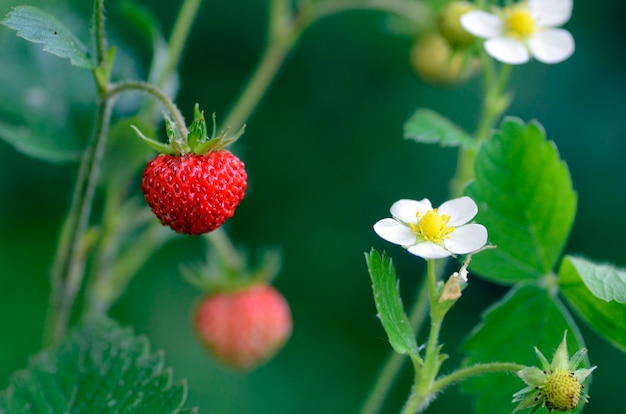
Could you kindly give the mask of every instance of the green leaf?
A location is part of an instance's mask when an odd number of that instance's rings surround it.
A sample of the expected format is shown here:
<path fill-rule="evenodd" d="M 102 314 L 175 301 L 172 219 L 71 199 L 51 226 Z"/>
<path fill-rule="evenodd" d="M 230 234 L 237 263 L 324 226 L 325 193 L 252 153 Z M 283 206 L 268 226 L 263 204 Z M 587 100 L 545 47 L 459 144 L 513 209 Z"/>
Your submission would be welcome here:
<path fill-rule="evenodd" d="M 0 138 L 7 142 L 21 152 L 32 157 L 41 159 L 52 162 L 62 162 L 77 161 L 80 156 L 80 149 L 76 148 L 76 143 L 72 142 L 62 142 L 56 141 L 49 135 L 50 131 L 45 133 L 33 130 L 26 126 L 19 127 L 7 124 L 0 121 Z"/>
<path fill-rule="evenodd" d="M 513 283 L 526 280 L 535 280 L 552 272 L 565 244 L 574 220 L 577 200 L 566 165 L 561 160 L 554 144 L 546 140 L 542 126 L 534 121 L 526 125 L 515 119 L 506 119 L 492 138 L 481 145 L 475 164 L 476 179 L 466 188 L 466 193 L 476 201 L 480 209 L 475 221 L 488 227 L 489 241 L 498 247 L 478 254 L 472 263 L 473 270 L 488 279 L 502 283 Z"/>
<path fill-rule="evenodd" d="M 610 275 L 617 272 L 618 277 L 623 277 L 624 273 L 606 265 L 599 265 L 581 258 L 566 256 L 562 262 L 559 272 L 559 287 L 567 302 L 580 316 L 583 320 L 601 336 L 626 353 L 626 304 L 618 302 L 615 298 L 623 298 L 625 286 L 623 282 L 614 283 L 619 280 Z M 602 294 L 603 298 L 591 290 L 592 286 Z M 603 275 L 607 275 L 607 282 L 599 280 Z M 603 297 L 614 297 L 608 300 Z"/>
<path fill-rule="evenodd" d="M 545 289 L 532 285 L 523 285 L 511 290 L 503 299 L 490 307 L 483 315 L 483 321 L 472 333 L 463 345 L 463 350 L 467 355 L 463 365 L 470 365 L 497 361 L 506 362 L 513 362 L 529 366 L 541 366 L 534 351 L 535 346 L 551 360 L 553 351 L 563 338 L 564 331 L 568 330 L 568 348 L 571 356 L 583 346 L 578 330 L 567 310 L 557 299 L 552 297 Z M 512 394 L 527 386 L 522 380 L 511 374 L 495 373 L 483 376 L 471 378 L 463 383 L 463 391 L 475 394 L 475 412 L 483 414 L 499 414 L 513 411 Z M 575 412 L 581 412 L 583 404 L 581 403 Z M 585 360 L 585 367 L 589 365 Z"/>
<path fill-rule="evenodd" d="M 111 320 L 99 320 L 86 323 L 70 333 L 67 338 L 56 346 L 41 352 L 30 361 L 28 369 L 14 374 L 7 390 L 0 393 L 0 413 L 16 413 L 34 412 L 43 414 L 70 413 L 133 413 L 168 414 L 184 412 L 182 406 L 186 398 L 186 385 L 182 383 L 172 384 L 171 371 L 163 367 L 163 353 L 150 353 L 148 341 L 144 338 L 134 336 L 129 329 L 124 329 Z"/>
<path fill-rule="evenodd" d="M 431 110 L 420 108 L 415 113 L 404 125 L 404 137 L 407 139 L 412 139 L 418 142 L 425 143 L 437 143 L 443 146 L 460 146 L 466 148 L 471 148 L 475 146 L 475 142 L 470 136 L 448 119 Z"/>
<path fill-rule="evenodd" d="M 86 48 L 67 27 L 60 22 L 53 16 L 35 7 L 29 6 L 18 6 L 11 10 L 1 22 L 8 27 L 17 31 L 17 35 L 25 39 L 35 43 L 40 43 L 44 45 L 43 50 L 59 57 L 69 59 L 71 64 L 78 67 L 86 69 L 93 70 L 95 66 L 89 55 Z"/>
<path fill-rule="evenodd" d="M 580 278 L 591 292 L 597 297 L 607 302 L 614 301 L 621 303 L 626 303 L 626 270 L 616 268 L 608 264 L 601 264 L 595 263 L 581 257 L 567 256 L 567 259 L 577 272 Z"/>
<path fill-rule="evenodd" d="M 371 254 L 365 254 L 369 272 L 373 285 L 374 298 L 379 317 L 394 350 L 401 354 L 407 354 L 413 358 L 418 357 L 418 349 L 415 336 L 410 326 L 409 320 L 404 311 L 399 292 L 399 287 L 392 261 L 385 253 L 381 256 L 376 250 L 372 249 Z"/>

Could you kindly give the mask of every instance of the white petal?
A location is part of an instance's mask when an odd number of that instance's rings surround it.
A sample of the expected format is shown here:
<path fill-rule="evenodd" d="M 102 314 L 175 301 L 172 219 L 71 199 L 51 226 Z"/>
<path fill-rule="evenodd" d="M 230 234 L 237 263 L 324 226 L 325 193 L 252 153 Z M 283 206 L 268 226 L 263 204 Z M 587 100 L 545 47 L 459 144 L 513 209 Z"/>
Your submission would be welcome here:
<path fill-rule="evenodd" d="M 404 199 L 401 199 L 393 204 L 390 210 L 393 217 L 405 223 L 410 223 L 417 224 L 416 212 L 424 213 L 429 210 L 432 210 L 432 205 L 428 199 L 424 199 L 420 201 Z"/>
<path fill-rule="evenodd" d="M 447 225 L 456 227 L 464 224 L 470 221 L 478 212 L 478 208 L 475 202 L 469 197 L 466 196 L 447 201 L 438 208 L 438 212 L 443 215 L 447 215 L 451 217 L 450 221 Z"/>
<path fill-rule="evenodd" d="M 483 38 L 489 38 L 501 35 L 504 30 L 504 22 L 497 16 L 483 11 L 475 10 L 462 15 L 460 20 L 463 28 L 473 35 Z"/>
<path fill-rule="evenodd" d="M 502 62 L 510 64 L 522 64 L 527 62 L 530 57 L 526 47 L 518 40 L 508 37 L 496 37 L 486 41 L 484 46 L 487 52 L 496 59 Z"/>
<path fill-rule="evenodd" d="M 552 64 L 564 61 L 572 55 L 575 49 L 574 39 L 568 31 L 563 29 L 551 29 L 538 32 L 528 39 L 528 44 L 532 54 L 538 60 L 544 63 Z"/>
<path fill-rule="evenodd" d="M 425 259 L 436 259 L 446 257 L 451 255 L 451 253 L 442 247 L 434 243 L 430 242 L 424 242 L 409 247 L 408 250 L 410 253 L 421 257 Z"/>
<path fill-rule="evenodd" d="M 479 224 L 469 224 L 464 226 L 458 227 L 449 235 L 449 238 L 444 240 L 445 247 L 451 252 L 455 254 L 465 254 L 477 250 L 485 245 L 487 241 L 488 235 L 486 228 Z"/>
<path fill-rule="evenodd" d="M 560 26 L 567 22 L 570 18 L 572 13 L 573 4 L 573 0 L 530 0 L 527 7 L 529 11 L 533 16 L 536 24 L 538 28 L 549 27 L 555 27 Z"/>
<path fill-rule="evenodd" d="M 385 218 L 374 224 L 373 229 L 383 239 L 392 243 L 404 246 L 411 245 L 416 242 L 416 235 L 406 226 L 391 218 Z"/>

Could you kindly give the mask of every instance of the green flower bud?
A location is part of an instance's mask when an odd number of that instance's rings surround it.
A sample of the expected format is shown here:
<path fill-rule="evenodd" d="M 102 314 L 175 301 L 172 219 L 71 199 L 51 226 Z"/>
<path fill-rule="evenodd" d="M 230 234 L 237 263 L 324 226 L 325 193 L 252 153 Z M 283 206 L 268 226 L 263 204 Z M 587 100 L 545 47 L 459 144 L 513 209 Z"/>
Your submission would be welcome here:
<path fill-rule="evenodd" d="M 435 32 L 417 40 L 412 47 L 410 57 L 411 65 L 419 76 L 426 81 L 438 85 L 452 85 L 460 83 L 468 79 L 477 68 L 478 64 L 476 60 L 460 52 L 455 52 L 444 38 Z"/>
<path fill-rule="evenodd" d="M 475 9 L 474 5 L 466 2 L 453 2 L 446 6 L 442 11 L 439 17 L 439 30 L 442 35 L 453 48 L 462 48 L 469 45 L 474 41 L 475 37 L 464 29 L 460 22 L 461 16 L 470 11 Z"/>

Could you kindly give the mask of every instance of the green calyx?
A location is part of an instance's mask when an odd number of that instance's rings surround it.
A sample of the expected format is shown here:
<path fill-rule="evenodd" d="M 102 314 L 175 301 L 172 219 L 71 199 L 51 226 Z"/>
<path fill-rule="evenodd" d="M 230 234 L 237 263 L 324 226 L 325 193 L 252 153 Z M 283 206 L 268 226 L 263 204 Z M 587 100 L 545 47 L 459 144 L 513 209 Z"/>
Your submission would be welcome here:
<path fill-rule="evenodd" d="M 209 152 L 221 149 L 229 145 L 235 141 L 243 134 L 245 128 L 245 124 L 236 132 L 230 136 L 228 128 L 217 133 L 215 113 L 211 116 L 213 124 L 211 136 L 209 138 L 204 112 L 199 110 L 199 106 L 197 103 L 194 108 L 194 119 L 188 128 L 174 121 L 166 116 L 165 121 L 166 131 L 168 138 L 168 143 L 164 143 L 146 136 L 136 127 L 132 124 L 131 126 L 142 140 L 153 149 L 161 153 L 171 155 L 183 155 L 190 154 L 203 155 Z"/>
<path fill-rule="evenodd" d="M 279 249 L 269 249 L 259 252 L 256 265 L 252 267 L 249 255 L 243 251 L 232 246 L 219 229 L 205 236 L 209 244 L 204 262 L 193 265 L 182 266 L 180 270 L 183 277 L 189 283 L 207 294 L 211 294 L 219 292 L 235 292 L 260 283 L 270 283 L 279 273 L 281 266 L 281 255 Z"/>

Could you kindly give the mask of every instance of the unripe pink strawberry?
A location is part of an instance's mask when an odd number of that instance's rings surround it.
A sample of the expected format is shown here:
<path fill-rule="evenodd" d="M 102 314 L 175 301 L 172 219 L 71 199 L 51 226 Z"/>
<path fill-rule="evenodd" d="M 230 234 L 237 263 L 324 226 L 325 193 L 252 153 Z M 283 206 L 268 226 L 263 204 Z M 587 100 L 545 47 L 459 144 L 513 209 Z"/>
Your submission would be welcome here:
<path fill-rule="evenodd" d="M 249 370 L 268 360 L 280 349 L 291 335 L 292 325 L 291 313 L 285 298 L 273 287 L 264 283 L 258 283 L 238 291 L 212 294 L 204 298 L 196 309 L 195 318 L 195 330 L 201 341 L 216 358 L 229 366 L 242 371 Z"/>

